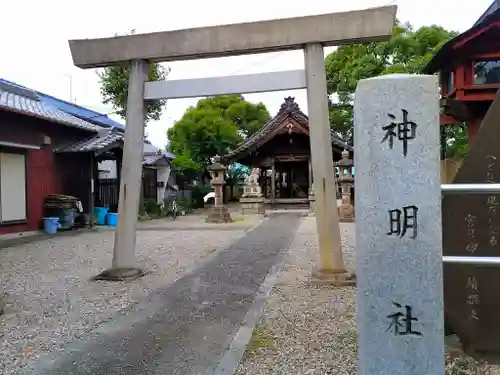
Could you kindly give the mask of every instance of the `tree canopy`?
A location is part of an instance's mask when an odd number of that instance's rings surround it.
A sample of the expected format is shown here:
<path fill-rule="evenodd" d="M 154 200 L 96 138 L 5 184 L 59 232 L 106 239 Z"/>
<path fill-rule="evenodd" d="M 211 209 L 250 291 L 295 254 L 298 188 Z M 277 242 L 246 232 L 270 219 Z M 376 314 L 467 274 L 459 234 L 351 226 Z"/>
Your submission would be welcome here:
<path fill-rule="evenodd" d="M 195 107 L 188 108 L 181 119 L 174 124 L 167 132 L 169 149 L 176 157 L 173 162 L 180 171 L 192 170 L 203 171 L 207 165 L 211 163 L 211 157 L 227 154 L 229 150 L 233 149 L 246 138 L 260 129 L 270 118 L 269 112 L 263 103 L 254 104 L 247 101 L 240 95 L 224 95 L 205 98 L 200 100 Z"/>
<path fill-rule="evenodd" d="M 111 104 L 118 115 L 125 119 L 126 113 L 130 67 L 129 63 L 125 63 L 105 68 L 99 75 L 101 87 L 100 90 L 102 98 L 104 104 Z M 167 100 L 159 100 L 146 103 L 146 112 L 145 119 L 147 123 L 150 120 L 159 120 Z M 165 80 L 170 72 L 170 69 L 163 66 L 157 63 L 150 63 L 148 71 L 148 81 L 160 81 Z M 134 29 L 128 34 L 135 34 Z"/>
<path fill-rule="evenodd" d="M 457 35 L 455 31 L 449 31 L 440 26 L 435 25 L 422 27 L 416 30 L 408 23 L 402 24 L 397 22 L 393 30 L 392 36 L 389 41 L 341 46 L 327 56 L 325 63 L 328 93 L 331 97 L 330 106 L 330 122 L 332 130 L 347 139 L 352 139 L 353 132 L 352 111 L 353 98 L 357 83 L 361 79 L 369 78 L 382 75 L 396 73 L 420 73 L 425 66 L 445 42 Z"/>

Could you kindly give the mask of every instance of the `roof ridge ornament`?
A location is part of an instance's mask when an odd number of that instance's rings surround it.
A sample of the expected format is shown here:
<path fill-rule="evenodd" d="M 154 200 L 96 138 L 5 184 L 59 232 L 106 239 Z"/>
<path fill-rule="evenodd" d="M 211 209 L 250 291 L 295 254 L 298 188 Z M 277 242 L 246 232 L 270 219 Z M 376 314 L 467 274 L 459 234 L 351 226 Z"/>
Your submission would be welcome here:
<path fill-rule="evenodd" d="M 280 113 L 287 112 L 285 111 L 292 112 L 299 112 L 300 110 L 299 105 L 295 102 L 295 98 L 290 96 L 285 98 L 284 102 L 281 106 L 279 112 Z"/>

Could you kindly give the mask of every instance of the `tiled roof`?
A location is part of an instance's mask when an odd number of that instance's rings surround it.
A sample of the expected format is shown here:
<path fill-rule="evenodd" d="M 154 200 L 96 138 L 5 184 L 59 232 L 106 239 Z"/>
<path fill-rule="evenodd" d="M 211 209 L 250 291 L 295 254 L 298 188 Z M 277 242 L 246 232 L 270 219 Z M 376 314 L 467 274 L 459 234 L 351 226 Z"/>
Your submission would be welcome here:
<path fill-rule="evenodd" d="M 91 131 L 98 131 L 101 127 L 80 119 L 45 103 L 39 101 L 37 94 L 33 91 L 18 85 L 7 84 L 5 81 L 0 81 L 0 108 L 5 110 L 36 117 L 69 126 Z"/>
<path fill-rule="evenodd" d="M 34 97 L 34 99 L 37 99 L 48 105 L 88 122 L 101 126 L 108 127 L 116 127 L 124 130 L 124 125 L 109 118 L 107 114 L 100 113 L 78 105 L 49 95 L 23 86 L 13 82 L 0 78 L 0 85 L 2 84 L 6 85 L 11 89 L 19 89 L 30 92 Z"/>
<path fill-rule="evenodd" d="M 100 113 L 60 99 L 51 96 L 37 91 L 37 93 L 41 101 L 79 118 L 80 118 L 86 121 L 94 123 L 101 126 L 108 127 L 116 127 L 122 129 L 126 128 L 120 123 L 109 118 L 107 114 Z"/>
<path fill-rule="evenodd" d="M 485 12 L 476 22 L 473 26 L 476 26 L 483 22 L 484 20 L 492 14 L 500 9 L 500 0 L 495 0 L 489 7 Z"/>
<path fill-rule="evenodd" d="M 151 154 L 149 155 L 156 154 L 163 154 L 169 159 L 174 159 L 175 155 L 169 152 L 163 150 L 153 145 L 150 141 L 146 140 L 145 139 L 143 150 L 144 154 Z"/>
<path fill-rule="evenodd" d="M 56 152 L 74 152 L 97 151 L 123 139 L 124 135 L 123 131 L 125 126 L 111 119 L 106 115 L 51 96 L 34 90 L 10 81 L 0 78 L 0 109 L 19 113 L 74 127 L 100 133 L 67 146 L 59 148 Z M 169 160 L 174 159 L 175 155 L 157 148 L 148 141 L 144 141 L 144 154 L 160 153 Z"/>
<path fill-rule="evenodd" d="M 494 26 L 500 21 L 500 4 L 496 0 L 471 28 L 449 40 L 437 51 L 432 58 L 423 69 L 421 73 L 428 74 L 433 74 L 449 66 L 451 62 L 458 60 L 463 59 L 465 55 L 468 56 L 478 48 L 482 43 L 474 39 L 483 32 L 493 33 L 492 37 L 498 38 L 498 26 Z M 496 51 L 493 44 L 486 44 L 486 46 L 491 46 L 490 51 Z M 470 45 L 473 49 L 463 49 Z M 460 44 L 460 48 L 456 47 Z"/>
<path fill-rule="evenodd" d="M 223 157 L 226 158 L 232 158 L 240 154 L 240 155 L 247 152 L 252 148 L 256 146 L 260 146 L 260 142 L 264 140 L 267 136 L 278 128 L 286 119 L 290 117 L 294 119 L 304 126 L 308 128 L 309 124 L 308 116 L 302 112 L 293 97 L 287 97 L 281 107 L 277 115 L 263 126 L 259 131 L 254 134 L 228 154 Z M 332 133 L 331 136 L 332 144 L 352 152 L 353 147 L 340 137 Z"/>
<path fill-rule="evenodd" d="M 123 140 L 124 134 L 118 131 L 112 131 L 106 130 L 105 132 L 101 131 L 98 135 L 92 137 L 67 146 L 61 147 L 55 150 L 55 151 L 59 153 L 76 152 L 93 152 L 102 150 L 116 142 L 119 142 Z"/>
<path fill-rule="evenodd" d="M 100 151 L 109 147 L 118 142 L 123 142 L 124 134 L 123 132 L 116 129 L 112 130 L 106 129 L 102 129 L 96 136 L 56 149 L 55 152 L 60 153 L 92 152 Z M 153 165 L 161 159 L 165 159 L 170 166 L 171 164 L 169 156 L 164 153 L 144 153 L 143 165 Z"/>
<path fill-rule="evenodd" d="M 166 160 L 168 164 L 172 164 L 171 163 L 168 156 L 162 153 L 163 154 L 148 155 L 144 155 L 143 164 L 146 165 L 153 165 L 157 162 L 162 159 Z"/>

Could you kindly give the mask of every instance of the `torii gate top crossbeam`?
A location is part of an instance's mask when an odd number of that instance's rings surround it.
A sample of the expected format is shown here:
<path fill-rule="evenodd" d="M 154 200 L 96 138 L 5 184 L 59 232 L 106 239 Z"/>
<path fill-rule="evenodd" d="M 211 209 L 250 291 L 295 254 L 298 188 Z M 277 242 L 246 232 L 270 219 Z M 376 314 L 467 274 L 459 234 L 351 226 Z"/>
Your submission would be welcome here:
<path fill-rule="evenodd" d="M 138 59 L 144 59 L 154 61 L 169 61 L 220 57 L 287 50 L 300 49 L 307 43 L 321 43 L 326 46 L 384 40 L 390 37 L 395 21 L 397 6 L 394 5 L 363 10 L 302 17 L 217 26 L 114 37 L 94 39 L 70 40 L 69 43 L 74 63 L 77 67 L 86 68 L 104 67 L 120 62 Z"/>

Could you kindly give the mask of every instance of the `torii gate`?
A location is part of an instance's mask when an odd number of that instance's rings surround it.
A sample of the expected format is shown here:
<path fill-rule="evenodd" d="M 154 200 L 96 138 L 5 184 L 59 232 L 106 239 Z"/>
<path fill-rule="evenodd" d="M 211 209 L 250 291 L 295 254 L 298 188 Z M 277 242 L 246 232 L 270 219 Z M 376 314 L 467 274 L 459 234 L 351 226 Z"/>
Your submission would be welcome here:
<path fill-rule="evenodd" d="M 208 27 L 95 39 L 69 40 L 74 64 L 81 68 L 91 68 L 104 67 L 127 61 L 131 64 L 126 115 L 126 126 L 118 211 L 119 217 L 114 246 L 112 269 L 104 272 L 112 279 L 120 279 L 140 275 L 135 258 L 136 230 L 140 191 L 144 129 L 144 101 L 149 100 L 196 97 L 235 93 L 252 93 L 306 88 L 310 126 L 311 158 L 315 183 L 316 217 L 321 259 L 320 276 L 333 276 L 335 280 L 342 282 L 345 269 L 342 253 L 336 198 L 336 187 L 330 137 L 328 102 L 323 47 L 352 43 L 363 43 L 390 39 L 395 21 L 397 6 L 387 6 L 370 9 L 339 13 Z M 159 82 L 147 82 L 147 61 L 159 62 L 220 57 L 280 51 L 304 49 L 305 70 L 285 71 L 281 72 Z"/>

